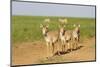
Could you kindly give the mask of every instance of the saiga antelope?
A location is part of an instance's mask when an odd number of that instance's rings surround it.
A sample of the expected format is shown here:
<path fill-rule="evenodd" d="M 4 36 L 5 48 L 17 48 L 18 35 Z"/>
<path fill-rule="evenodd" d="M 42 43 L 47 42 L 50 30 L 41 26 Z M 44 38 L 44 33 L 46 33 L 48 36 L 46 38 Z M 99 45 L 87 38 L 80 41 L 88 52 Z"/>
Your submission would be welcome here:
<path fill-rule="evenodd" d="M 58 19 L 58 21 L 59 21 L 61 25 L 67 24 L 68 20 L 66 19 L 60 19 L 62 18 Z"/>
<path fill-rule="evenodd" d="M 67 47 L 67 50 L 72 48 L 71 47 L 72 34 L 71 30 L 65 30 L 65 24 L 64 26 L 60 26 L 60 32 L 59 37 L 61 41 L 62 45 L 62 51 L 66 51 L 66 49 Z"/>
<path fill-rule="evenodd" d="M 47 18 L 43 20 L 45 21 L 43 22 L 49 23 L 51 21 L 49 20 L 51 19 Z"/>
<path fill-rule="evenodd" d="M 40 27 L 42 28 L 42 33 L 46 42 L 47 52 L 47 58 L 50 56 L 53 56 L 54 52 L 55 47 L 54 49 L 55 44 L 54 46 L 54 44 L 58 41 L 59 33 L 58 31 L 49 31 L 48 29 L 48 25 L 42 25 L 41 23 Z M 52 54 L 49 52 L 53 51 L 52 52 Z M 48 54 L 50 53 L 50 55 Z"/>
<path fill-rule="evenodd" d="M 78 43 L 80 39 L 80 25 L 75 25 L 74 23 L 74 27 L 75 27 L 72 33 L 73 45 L 73 49 L 77 49 L 78 47 Z"/>

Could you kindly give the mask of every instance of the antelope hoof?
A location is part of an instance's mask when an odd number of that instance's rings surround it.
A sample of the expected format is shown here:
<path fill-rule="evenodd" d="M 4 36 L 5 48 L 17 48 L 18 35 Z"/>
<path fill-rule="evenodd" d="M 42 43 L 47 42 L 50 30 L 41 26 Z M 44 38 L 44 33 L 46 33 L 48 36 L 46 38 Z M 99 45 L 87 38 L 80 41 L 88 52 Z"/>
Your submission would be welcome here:
<path fill-rule="evenodd" d="M 61 52 L 56 52 L 58 53 L 58 56 L 62 55 L 59 53 Z"/>

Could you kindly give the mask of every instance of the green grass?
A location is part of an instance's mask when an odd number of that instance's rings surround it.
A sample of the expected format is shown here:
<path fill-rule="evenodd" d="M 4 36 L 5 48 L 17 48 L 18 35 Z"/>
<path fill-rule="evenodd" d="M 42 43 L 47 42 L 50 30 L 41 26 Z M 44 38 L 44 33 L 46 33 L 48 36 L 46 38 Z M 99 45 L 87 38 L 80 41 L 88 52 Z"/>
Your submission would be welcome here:
<path fill-rule="evenodd" d="M 12 16 L 12 24 L 11 22 L 12 26 L 12 33 L 11 31 L 12 35 L 11 33 L 12 37 L 12 41 L 13 43 L 22 42 L 29 42 L 29 41 L 31 42 L 39 40 L 43 40 L 43 37 L 41 31 L 40 24 L 45 22 L 42 21 L 47 17 L 45 16 Z M 81 39 L 83 38 L 87 38 L 95 36 L 95 19 L 91 18 L 77 18 L 67 17 L 68 19 L 68 26 L 67 24 L 66 29 L 73 29 L 73 24 L 79 24 L 82 26 L 80 27 L 81 33 Z M 56 30 L 60 27 L 57 26 L 59 25 L 58 18 L 60 17 L 49 17 L 51 20 L 50 24 L 49 22 L 50 26 L 49 24 L 50 30 Z"/>

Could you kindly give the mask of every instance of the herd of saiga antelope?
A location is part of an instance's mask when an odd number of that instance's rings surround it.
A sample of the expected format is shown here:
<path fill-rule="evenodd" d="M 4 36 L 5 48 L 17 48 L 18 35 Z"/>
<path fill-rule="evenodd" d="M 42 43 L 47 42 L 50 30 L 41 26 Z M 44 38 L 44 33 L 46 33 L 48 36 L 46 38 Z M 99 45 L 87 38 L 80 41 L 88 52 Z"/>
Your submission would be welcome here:
<path fill-rule="evenodd" d="M 55 54 L 54 50 L 55 50 L 55 45 L 60 39 L 61 45 L 61 52 L 58 47 L 57 52 L 57 54 L 60 55 L 62 55 L 59 53 L 64 52 L 65 52 L 69 50 L 72 51 L 75 49 L 77 49 L 79 46 L 78 45 L 80 38 L 80 28 L 79 30 L 80 26 L 79 24 L 75 25 L 74 23 L 73 27 L 74 25 L 74 29 L 72 30 L 66 30 L 65 27 L 66 27 L 65 24 L 67 23 L 67 19 L 59 19 L 60 25 L 59 24 L 59 29 L 58 30 L 60 31 L 54 30 L 56 31 L 51 31 L 48 29 L 49 25 L 47 24 L 43 25 L 45 24 L 41 24 L 40 27 L 41 29 L 42 27 L 42 33 L 46 42 L 47 54 L 46 58 L 47 56 L 47 58 L 51 57 Z M 50 22 L 50 19 L 45 19 L 44 22 Z M 59 45 L 57 44 L 56 46 L 59 46 L 60 44 Z"/>

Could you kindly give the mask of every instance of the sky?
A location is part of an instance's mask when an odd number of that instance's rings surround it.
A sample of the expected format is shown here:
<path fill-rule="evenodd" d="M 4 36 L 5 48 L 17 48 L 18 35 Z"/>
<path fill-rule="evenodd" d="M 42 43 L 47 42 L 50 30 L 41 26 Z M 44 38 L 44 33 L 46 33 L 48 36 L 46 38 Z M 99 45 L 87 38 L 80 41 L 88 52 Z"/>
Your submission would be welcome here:
<path fill-rule="evenodd" d="M 12 4 L 12 15 L 23 15 L 28 16 L 26 15 L 31 16 L 57 16 L 72 17 L 82 17 L 95 18 L 95 6 L 83 6 L 75 5 L 71 5 L 65 4 L 67 5 L 58 4 L 54 4 L 42 3 L 38 3 L 32 2 L 34 3 L 28 2 L 17 2 L 13 1 Z"/>

